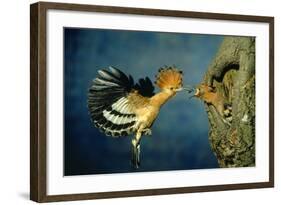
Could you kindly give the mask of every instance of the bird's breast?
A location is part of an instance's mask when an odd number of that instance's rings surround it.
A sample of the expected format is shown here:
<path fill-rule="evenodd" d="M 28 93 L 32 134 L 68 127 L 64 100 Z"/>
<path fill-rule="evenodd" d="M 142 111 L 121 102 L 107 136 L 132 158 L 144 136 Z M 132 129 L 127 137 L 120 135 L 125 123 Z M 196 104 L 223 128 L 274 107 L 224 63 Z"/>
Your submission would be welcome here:
<path fill-rule="evenodd" d="M 149 128 L 156 118 L 159 112 L 159 108 L 152 106 L 147 106 L 145 107 L 140 109 L 136 112 L 137 114 L 137 118 L 139 123 L 143 125 L 143 127 Z"/>

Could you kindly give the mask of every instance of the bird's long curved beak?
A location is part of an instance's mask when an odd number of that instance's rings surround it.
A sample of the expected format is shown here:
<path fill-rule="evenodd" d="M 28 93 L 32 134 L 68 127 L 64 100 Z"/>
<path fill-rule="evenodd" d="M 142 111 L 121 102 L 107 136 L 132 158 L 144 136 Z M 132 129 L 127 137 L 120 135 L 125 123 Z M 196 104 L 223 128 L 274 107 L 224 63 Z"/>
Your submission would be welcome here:
<path fill-rule="evenodd" d="M 200 92 L 199 88 L 198 88 L 195 86 L 190 86 L 188 85 L 182 88 L 182 90 L 184 90 L 188 92 L 188 93 L 192 93 L 192 95 L 188 98 L 190 99 L 194 97 L 199 97 L 200 96 Z"/>
<path fill-rule="evenodd" d="M 191 86 L 187 85 L 186 87 L 182 87 L 182 90 L 184 90 L 188 92 L 189 93 L 194 92 L 195 87 L 193 86 Z"/>
<path fill-rule="evenodd" d="M 182 91 L 185 89 L 181 87 L 181 88 L 176 89 L 177 92 Z"/>

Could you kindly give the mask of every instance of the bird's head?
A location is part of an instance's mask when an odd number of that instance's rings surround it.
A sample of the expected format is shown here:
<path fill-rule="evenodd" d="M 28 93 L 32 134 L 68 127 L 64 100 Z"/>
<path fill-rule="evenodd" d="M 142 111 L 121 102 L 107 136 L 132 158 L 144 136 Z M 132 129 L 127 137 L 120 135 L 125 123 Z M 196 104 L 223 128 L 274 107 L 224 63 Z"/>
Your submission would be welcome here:
<path fill-rule="evenodd" d="M 167 66 L 159 69 L 157 76 L 156 74 L 156 79 L 155 83 L 160 89 L 168 92 L 175 93 L 182 90 L 183 85 L 182 82 L 183 73 L 174 66 L 167 67 Z"/>
<path fill-rule="evenodd" d="M 204 98 L 205 98 L 207 94 L 214 92 L 214 88 L 211 87 L 204 84 L 201 84 L 199 85 L 195 88 L 194 97 L 200 98 L 204 100 Z"/>

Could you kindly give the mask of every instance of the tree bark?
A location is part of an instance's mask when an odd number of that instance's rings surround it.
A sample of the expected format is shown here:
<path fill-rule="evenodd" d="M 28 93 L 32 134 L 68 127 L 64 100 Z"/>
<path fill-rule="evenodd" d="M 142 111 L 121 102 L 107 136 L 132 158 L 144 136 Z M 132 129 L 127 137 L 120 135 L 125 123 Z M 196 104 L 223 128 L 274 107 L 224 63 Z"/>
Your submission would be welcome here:
<path fill-rule="evenodd" d="M 210 86 L 214 88 L 216 93 L 224 97 L 225 103 L 230 106 L 231 116 L 227 119 L 218 112 L 214 105 L 205 103 L 210 125 L 209 138 L 212 150 L 213 150 L 217 158 L 220 167 L 246 167 L 255 165 L 255 39 L 251 37 L 225 37 L 213 61 L 208 68 L 203 80 L 202 84 Z"/>

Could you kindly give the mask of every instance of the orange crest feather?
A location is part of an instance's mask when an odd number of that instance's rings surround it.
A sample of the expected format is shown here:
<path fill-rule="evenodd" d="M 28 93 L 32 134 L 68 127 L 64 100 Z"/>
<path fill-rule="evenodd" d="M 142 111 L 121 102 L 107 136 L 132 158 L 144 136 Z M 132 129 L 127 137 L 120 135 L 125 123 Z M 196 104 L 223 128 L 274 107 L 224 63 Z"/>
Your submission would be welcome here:
<path fill-rule="evenodd" d="M 181 88 L 182 86 L 182 79 L 183 73 L 175 67 L 174 66 L 172 67 L 168 67 L 160 68 L 156 77 L 156 79 L 155 83 L 160 89 L 171 88 L 171 87 L 176 88 Z"/>

